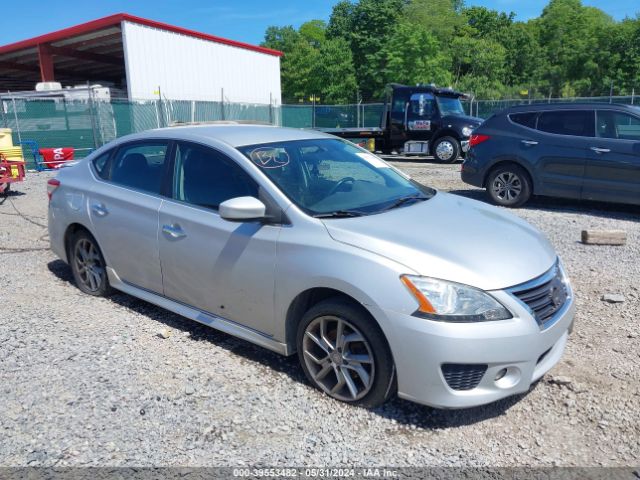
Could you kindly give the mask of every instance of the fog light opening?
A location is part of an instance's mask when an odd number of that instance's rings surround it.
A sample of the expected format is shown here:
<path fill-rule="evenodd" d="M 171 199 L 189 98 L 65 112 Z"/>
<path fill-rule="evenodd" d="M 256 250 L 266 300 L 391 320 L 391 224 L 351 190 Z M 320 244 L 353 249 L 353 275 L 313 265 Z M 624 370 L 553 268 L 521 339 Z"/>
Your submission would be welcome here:
<path fill-rule="evenodd" d="M 494 380 L 494 384 L 499 388 L 505 389 L 512 388 L 520 382 L 521 377 L 521 373 L 518 367 L 513 366 L 509 366 L 498 371 L 496 375 Z"/>

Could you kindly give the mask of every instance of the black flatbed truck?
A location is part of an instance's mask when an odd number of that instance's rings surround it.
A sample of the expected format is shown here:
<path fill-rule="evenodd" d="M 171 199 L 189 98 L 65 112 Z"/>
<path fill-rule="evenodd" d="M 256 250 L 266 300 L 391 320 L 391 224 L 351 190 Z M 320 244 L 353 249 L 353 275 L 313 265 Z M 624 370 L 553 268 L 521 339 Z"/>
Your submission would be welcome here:
<path fill-rule="evenodd" d="M 319 129 L 324 132 L 359 143 L 365 140 L 370 150 L 387 154 L 396 153 L 406 155 L 433 156 L 438 161 L 445 163 L 453 163 L 468 150 L 468 143 L 472 130 L 482 123 L 482 119 L 465 115 L 461 100 L 469 97 L 465 94 L 446 88 L 439 88 L 434 85 L 423 85 L 409 86 L 397 84 L 389 84 L 386 88 L 384 108 L 381 118 L 380 127 Z"/>

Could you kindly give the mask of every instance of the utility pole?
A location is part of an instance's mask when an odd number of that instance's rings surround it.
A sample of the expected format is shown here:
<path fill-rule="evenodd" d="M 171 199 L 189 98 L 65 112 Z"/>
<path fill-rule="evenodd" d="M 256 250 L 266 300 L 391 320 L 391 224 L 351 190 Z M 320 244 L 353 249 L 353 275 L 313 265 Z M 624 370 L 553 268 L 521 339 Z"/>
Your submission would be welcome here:
<path fill-rule="evenodd" d="M 225 120 L 225 116 L 224 101 L 224 88 L 221 88 L 221 120 Z"/>
<path fill-rule="evenodd" d="M 87 85 L 89 102 L 90 115 L 94 142 L 94 148 L 98 148 L 98 141 L 96 129 L 96 119 L 94 115 L 94 107 L 93 90 L 90 85 L 90 81 L 87 81 Z"/>
<path fill-rule="evenodd" d="M 613 89 L 613 79 L 611 82 L 610 89 L 609 101 L 610 105 L 612 103 Z"/>

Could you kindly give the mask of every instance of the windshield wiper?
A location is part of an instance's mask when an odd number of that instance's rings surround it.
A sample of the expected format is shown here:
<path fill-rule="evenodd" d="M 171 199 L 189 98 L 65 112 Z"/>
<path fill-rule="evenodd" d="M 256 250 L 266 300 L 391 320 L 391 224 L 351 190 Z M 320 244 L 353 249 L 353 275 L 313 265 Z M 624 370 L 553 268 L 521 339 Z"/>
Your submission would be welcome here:
<path fill-rule="evenodd" d="M 400 198 L 380 211 L 385 211 L 397 208 L 407 203 L 415 201 L 421 201 L 429 199 L 431 197 L 417 194 L 419 195 L 412 195 Z"/>
<path fill-rule="evenodd" d="M 365 215 L 365 213 L 357 211 L 349 210 L 338 210 L 331 212 L 321 213 L 313 215 L 315 219 L 316 218 L 344 218 L 357 217 Z"/>

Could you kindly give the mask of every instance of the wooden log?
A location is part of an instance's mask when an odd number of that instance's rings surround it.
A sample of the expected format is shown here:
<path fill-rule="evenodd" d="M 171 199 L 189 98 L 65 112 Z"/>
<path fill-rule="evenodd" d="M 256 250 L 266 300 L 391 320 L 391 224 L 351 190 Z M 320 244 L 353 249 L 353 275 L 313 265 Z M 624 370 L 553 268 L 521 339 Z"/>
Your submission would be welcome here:
<path fill-rule="evenodd" d="M 596 245 L 625 245 L 627 237 L 626 231 L 616 230 L 583 230 L 581 234 L 582 243 Z"/>

